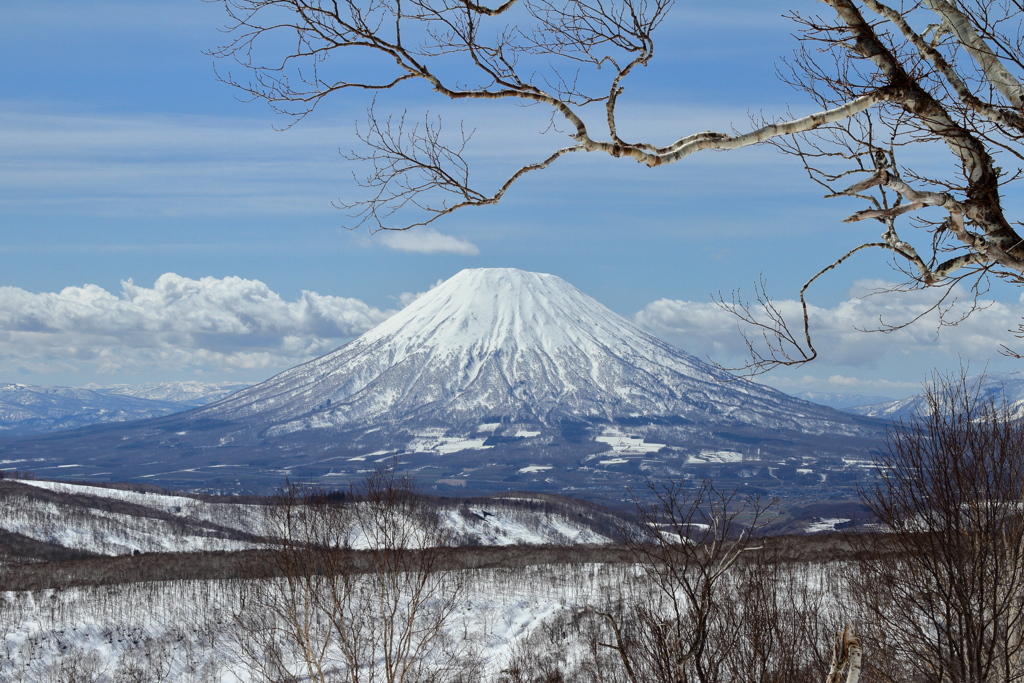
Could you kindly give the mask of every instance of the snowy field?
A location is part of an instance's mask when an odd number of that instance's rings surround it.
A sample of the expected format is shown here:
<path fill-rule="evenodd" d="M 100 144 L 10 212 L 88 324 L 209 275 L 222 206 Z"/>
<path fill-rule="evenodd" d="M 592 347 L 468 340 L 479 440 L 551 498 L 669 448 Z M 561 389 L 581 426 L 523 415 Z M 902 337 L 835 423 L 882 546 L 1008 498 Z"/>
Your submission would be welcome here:
<path fill-rule="evenodd" d="M 0 679 L 6 683 L 33 683 L 37 681 L 88 681 L 95 683 L 178 681 L 185 683 L 235 683 L 262 680 L 245 652 L 252 649 L 253 635 L 244 628 L 248 582 L 223 580 L 125 584 L 95 588 L 0 593 L 0 633 L 5 634 L 0 654 Z M 618 680 L 597 675 L 598 669 L 614 670 L 608 649 L 597 645 L 611 637 L 594 611 L 605 611 L 646 592 L 639 572 L 634 565 L 579 563 L 468 571 L 467 587 L 444 627 L 444 641 L 425 655 L 426 665 L 445 668 L 449 674 L 439 679 L 504 683 L 519 680 L 555 680 L 535 677 L 558 670 L 566 681 Z M 829 572 L 809 566 L 796 577 L 804 586 L 814 586 L 813 608 L 820 611 L 829 601 L 822 599 Z M 328 652 L 328 661 L 340 661 L 340 655 Z M 299 664 L 293 652 L 292 665 Z"/>
<path fill-rule="evenodd" d="M 268 680 L 257 671 L 252 653 L 265 653 L 249 624 L 254 608 L 250 581 L 179 581 L 0 594 L 0 682 L 15 683 L 86 681 L 93 683 L 176 681 L 183 683 L 235 683 Z M 421 661 L 437 678 L 415 679 L 475 683 L 513 683 L 527 681 L 565 681 L 593 683 L 623 680 L 612 651 L 601 645 L 613 638 L 599 614 L 605 611 L 620 613 L 638 602 L 656 603 L 650 583 L 636 564 L 567 563 L 508 568 L 471 569 L 461 572 L 465 585 L 437 641 L 421 655 Z M 804 618 L 812 610 L 823 635 L 835 627 L 825 619 L 837 604 L 827 588 L 835 584 L 834 569 L 809 564 L 785 575 L 776 597 L 792 617 Z M 284 639 L 283 652 L 298 680 L 305 680 L 298 654 Z M 337 646 L 326 648 L 327 671 L 337 673 L 343 659 Z M 373 599 L 360 603 L 371 619 L 383 623 Z M 327 675 L 326 680 L 376 680 L 367 669 L 356 678 Z M 825 634 L 820 643 L 827 649 L 831 638 Z"/>
<path fill-rule="evenodd" d="M 27 593 L 0 593 L 0 632 L 6 633 L 0 655 L 0 679 L 6 683 L 68 680 L 72 672 L 78 670 L 79 679 L 100 682 L 124 680 L 228 683 L 256 680 L 239 644 L 247 635 L 237 626 L 236 617 L 242 610 L 243 581 L 176 582 L 135 584 Z M 586 635 L 579 625 L 568 627 L 586 606 L 606 597 L 609 587 L 618 583 L 621 566 L 592 564 L 483 570 L 474 570 L 470 588 L 445 630 L 461 655 L 462 665 L 477 672 L 482 681 L 498 680 L 518 652 L 539 646 L 542 639 L 561 641 L 557 652 L 549 652 L 567 671 L 579 666 L 586 653 Z M 129 678 L 134 669 L 145 669 L 147 678 Z"/>

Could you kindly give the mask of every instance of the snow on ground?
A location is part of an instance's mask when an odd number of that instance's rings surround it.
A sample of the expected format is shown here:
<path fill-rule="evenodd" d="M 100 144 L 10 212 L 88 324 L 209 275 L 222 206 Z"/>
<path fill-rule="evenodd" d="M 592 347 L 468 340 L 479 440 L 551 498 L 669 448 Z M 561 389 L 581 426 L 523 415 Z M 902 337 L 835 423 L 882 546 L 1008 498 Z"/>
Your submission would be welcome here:
<path fill-rule="evenodd" d="M 30 480 L 18 480 L 19 483 L 46 489 L 60 493 L 84 495 L 113 499 L 149 508 L 173 515 L 185 521 L 216 524 L 257 536 L 273 536 L 273 526 L 268 522 L 265 506 L 230 503 L 212 503 L 190 497 L 138 492 L 104 487 L 69 484 L 61 482 Z M 4 528 L 2 519 L 0 519 L 0 528 Z"/>
<path fill-rule="evenodd" d="M 407 449 L 412 452 L 425 453 L 448 454 L 466 450 L 478 450 L 489 449 L 494 446 L 484 446 L 486 439 L 472 439 L 463 437 L 421 436 L 409 443 Z"/>
<path fill-rule="evenodd" d="M 394 455 L 398 451 L 393 450 L 380 450 L 354 457 L 345 459 L 348 461 L 364 461 L 368 458 L 374 458 L 378 462 L 381 460 L 377 459 L 380 456 Z"/>
<path fill-rule="evenodd" d="M 610 431 L 601 436 L 595 438 L 596 441 L 608 444 L 615 455 L 639 455 L 656 452 L 665 447 L 665 444 L 645 443 L 644 438 L 642 437 L 624 435 L 616 431 Z"/>
<path fill-rule="evenodd" d="M 730 451 L 714 451 L 706 450 L 697 455 L 692 455 L 687 458 L 687 464 L 734 463 L 743 461 L 743 454 L 738 452 Z"/>
<path fill-rule="evenodd" d="M 70 484 L 62 482 L 20 479 L 18 483 L 63 493 L 87 495 L 118 500 L 172 512 L 174 508 L 188 506 L 199 503 L 199 501 L 190 497 L 145 493 L 104 487 Z"/>
<path fill-rule="evenodd" d="M 837 526 L 852 521 L 848 518 L 816 518 L 814 522 L 803 529 L 807 533 L 831 532 L 837 530 Z"/>
<path fill-rule="evenodd" d="M 249 533 L 266 531 L 266 518 L 255 509 L 238 509 L 243 506 L 213 505 L 187 498 L 47 482 L 20 480 L 25 483 L 59 492 L 89 495 L 138 504 L 171 515 L 172 519 L 118 512 L 93 507 L 65 504 L 13 495 L 0 498 L 0 529 L 44 542 L 103 555 L 121 555 L 143 552 L 230 551 L 260 547 L 264 544 L 228 538 L 224 532 L 202 526 L 211 523 Z M 177 518 L 184 523 L 174 523 Z"/>
<path fill-rule="evenodd" d="M 532 465 L 525 467 L 518 470 L 518 473 L 522 474 L 525 473 L 537 473 L 552 470 L 554 466 L 538 465 Z"/>
<path fill-rule="evenodd" d="M 108 683 L 118 680 L 137 680 L 126 676 L 130 668 L 141 663 L 149 677 L 137 679 L 177 681 L 184 683 L 246 683 L 260 679 L 251 673 L 239 646 L 247 637 L 235 616 L 243 612 L 243 593 L 247 582 L 222 580 L 139 583 L 30 592 L 0 592 L 0 681 L 16 683 L 52 680 L 70 680 L 69 671 L 78 666 L 76 679 Z M 549 652 L 568 671 L 586 656 L 587 644 L 580 629 L 568 627 L 587 606 L 603 599 L 629 570 L 615 565 L 577 564 L 470 570 L 463 575 L 467 581 L 460 604 L 444 630 L 463 653 L 464 662 L 474 662 L 477 673 L 472 679 L 487 683 L 498 680 L 518 653 Z"/>
<path fill-rule="evenodd" d="M 7 498 L 0 502 L 0 528 L 40 541 L 103 555 L 121 555 L 143 552 L 231 551 L 256 547 L 260 544 L 223 538 L 212 531 L 205 535 L 193 530 L 186 530 L 165 520 L 123 514 L 88 508 L 80 508 L 70 515 L 67 508 L 48 502 Z"/>
<path fill-rule="evenodd" d="M 544 514 L 519 508 L 499 506 L 462 506 L 462 509 L 449 511 L 443 521 L 459 536 L 476 540 L 479 544 L 496 546 L 518 545 L 607 544 L 612 540 L 558 514 Z"/>
<path fill-rule="evenodd" d="M 270 506 L 207 502 L 183 496 L 164 495 L 44 481 L 18 480 L 25 484 L 59 493 L 91 496 L 133 504 L 168 515 L 171 519 L 112 511 L 91 507 L 37 500 L 15 495 L 0 498 L 0 529 L 61 546 L 106 555 L 122 555 L 136 552 L 179 552 L 247 549 L 266 545 L 257 541 L 225 538 L 226 533 L 205 528 L 212 524 L 260 538 L 274 538 L 278 527 Z M 612 540 L 561 514 L 495 500 L 491 505 L 440 509 L 441 520 L 460 542 L 484 545 L 536 544 L 603 544 Z M 356 548 L 367 547 L 369 543 L 358 528 L 350 530 L 349 545 Z M 548 466 L 535 466 L 534 472 L 552 469 Z"/>
<path fill-rule="evenodd" d="M 252 594 L 245 595 L 249 582 L 236 580 L 151 582 L 28 592 L 0 592 L 0 682 L 9 683 L 80 680 L 108 683 L 126 680 L 161 680 L 182 683 L 246 683 L 263 679 L 251 674 L 241 645 L 254 642 L 235 617 L 252 613 Z M 542 659 L 547 665 L 544 671 L 527 671 L 521 680 L 580 680 L 579 667 L 611 637 L 603 621 L 588 610 L 613 610 L 625 596 L 654 600 L 650 583 L 635 565 L 575 563 L 467 570 L 454 574 L 464 582 L 455 611 L 445 626 L 445 643 L 458 649 L 462 665 L 473 665 L 460 680 L 499 683 L 504 672 Z M 827 616 L 838 603 L 828 589 L 836 584 L 827 567 L 811 565 L 799 571 L 794 580 L 806 585 L 817 609 Z M 139 664 L 145 677 L 133 678 L 125 674 Z M 338 652 L 327 649 L 328 661 L 337 661 Z M 556 679 L 542 675 L 557 670 L 563 675 Z M 72 667 L 78 667 L 76 677 L 68 675 Z"/>

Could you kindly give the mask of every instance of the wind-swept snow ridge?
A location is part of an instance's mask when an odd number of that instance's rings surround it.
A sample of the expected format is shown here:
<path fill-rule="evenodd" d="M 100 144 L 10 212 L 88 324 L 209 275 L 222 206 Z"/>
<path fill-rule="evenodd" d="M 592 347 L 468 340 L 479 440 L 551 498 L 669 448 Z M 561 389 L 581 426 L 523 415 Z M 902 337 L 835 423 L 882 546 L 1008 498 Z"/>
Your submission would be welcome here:
<path fill-rule="evenodd" d="M 388 423 L 449 425 L 467 420 L 548 423 L 566 419 L 612 419 L 642 416 L 708 416 L 765 425 L 778 422 L 778 402 L 803 404 L 766 387 L 739 380 L 656 338 L 556 276 L 505 268 L 463 270 L 372 330 L 342 348 L 200 410 L 196 416 L 277 424 L 281 433 L 317 427 L 354 427 Z M 790 409 L 780 421 L 798 420 L 800 432 L 825 428 L 803 410 Z"/>

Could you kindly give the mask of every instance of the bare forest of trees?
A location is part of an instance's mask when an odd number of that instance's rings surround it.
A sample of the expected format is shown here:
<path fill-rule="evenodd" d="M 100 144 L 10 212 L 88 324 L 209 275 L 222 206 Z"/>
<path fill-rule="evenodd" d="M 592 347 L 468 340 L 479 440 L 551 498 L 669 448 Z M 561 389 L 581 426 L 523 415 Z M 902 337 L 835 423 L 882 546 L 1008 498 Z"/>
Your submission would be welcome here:
<path fill-rule="evenodd" d="M 403 683 L 735 683 L 1007 683 L 1024 680 L 1024 425 L 1011 409 L 962 376 L 937 379 L 928 389 L 921 417 L 895 427 L 861 496 L 874 521 L 833 539 L 825 556 L 807 557 L 800 539 L 766 537 L 761 531 L 775 514 L 774 502 L 719 489 L 712 480 L 653 482 L 634 522 L 618 529 L 624 544 L 549 562 L 468 566 L 453 560 L 457 542 L 430 503 L 392 468 L 381 468 L 344 496 L 292 486 L 267 513 L 267 546 L 247 557 L 246 572 L 207 579 L 130 581 L 0 592 L 0 680 L 108 683 L 159 681 L 328 681 Z M 419 81 L 447 100 L 511 100 L 547 108 L 566 144 L 509 173 L 497 187 L 478 187 L 468 160 L 469 135 L 454 123 L 371 112 L 353 159 L 367 163 L 363 197 L 345 205 L 357 223 L 375 229 L 415 229 L 464 208 L 498 203 L 519 179 L 579 153 L 598 153 L 658 168 L 700 152 L 767 144 L 796 159 L 827 196 L 859 203 L 845 222 L 877 231 L 810 277 L 800 293 L 805 317 L 787 322 L 762 287 L 753 301 L 720 301 L 749 325 L 750 372 L 806 362 L 816 357 L 804 295 L 815 279 L 864 249 L 883 250 L 911 287 L 933 288 L 939 312 L 956 284 L 980 293 L 991 278 L 1022 283 L 1024 247 L 1007 198 L 1024 167 L 1024 5 L 1017 0 L 820 0 L 818 14 L 790 12 L 798 44 L 780 71 L 811 113 L 755 120 L 746 132 L 680 131 L 675 140 L 629 140 L 619 134 L 619 109 L 632 75 L 654 59 L 656 37 L 669 12 L 686 12 L 669 0 L 510 0 L 494 7 L 467 0 L 215 0 L 227 10 L 226 43 L 213 53 L 242 71 L 221 70 L 222 79 L 296 120 L 345 90 L 369 95 Z M 18 572 L 0 565 L 0 579 Z M 154 529 L 174 521 L 153 518 Z"/>

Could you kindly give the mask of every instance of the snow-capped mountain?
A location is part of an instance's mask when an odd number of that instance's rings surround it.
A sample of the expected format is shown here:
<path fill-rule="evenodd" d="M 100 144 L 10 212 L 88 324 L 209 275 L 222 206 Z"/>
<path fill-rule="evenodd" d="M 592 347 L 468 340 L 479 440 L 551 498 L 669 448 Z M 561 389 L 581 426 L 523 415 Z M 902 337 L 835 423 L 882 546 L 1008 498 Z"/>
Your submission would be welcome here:
<path fill-rule="evenodd" d="M 799 483 L 802 495 L 817 496 L 856 480 L 855 463 L 880 441 L 883 423 L 803 401 L 762 385 L 738 379 L 658 339 L 555 276 L 510 269 L 463 270 L 359 338 L 333 352 L 196 410 L 116 427 L 102 427 L 0 445 L 0 461 L 33 463 L 34 470 L 63 466 L 67 476 L 139 480 L 227 491 L 279 484 L 287 476 L 333 483 L 359 478 L 375 462 L 394 460 L 439 491 L 487 493 L 504 490 L 574 491 L 620 499 L 627 487 L 641 487 L 649 476 L 713 476 L 725 485 L 750 486 L 769 492 Z"/>
<path fill-rule="evenodd" d="M 0 384 L 0 432 L 15 433 L 42 432 L 76 428 L 92 424 L 111 422 L 122 422 L 166 415 L 185 410 L 191 407 L 172 402 L 110 394 L 92 389 L 68 387 L 46 387 L 22 384 Z"/>
<path fill-rule="evenodd" d="M 793 395 L 804 400 L 842 410 L 864 406 L 893 402 L 892 397 L 872 395 L 809 391 L 801 391 Z"/>
<path fill-rule="evenodd" d="M 874 418 L 894 420 L 905 419 L 916 415 L 923 404 L 922 396 L 916 395 L 902 399 L 889 401 L 873 404 L 853 406 L 842 408 L 845 412 Z"/>
<path fill-rule="evenodd" d="M 462 271 L 348 345 L 196 412 L 195 416 L 229 420 L 259 420 L 278 431 L 373 426 L 383 423 L 447 427 L 464 422 L 471 427 L 481 422 L 534 423 L 550 426 L 566 419 L 608 420 L 670 416 L 698 422 L 717 421 L 820 432 L 837 429 L 835 413 L 822 411 L 765 386 L 741 380 L 659 340 L 556 276 L 511 269 L 493 268 Z"/>

